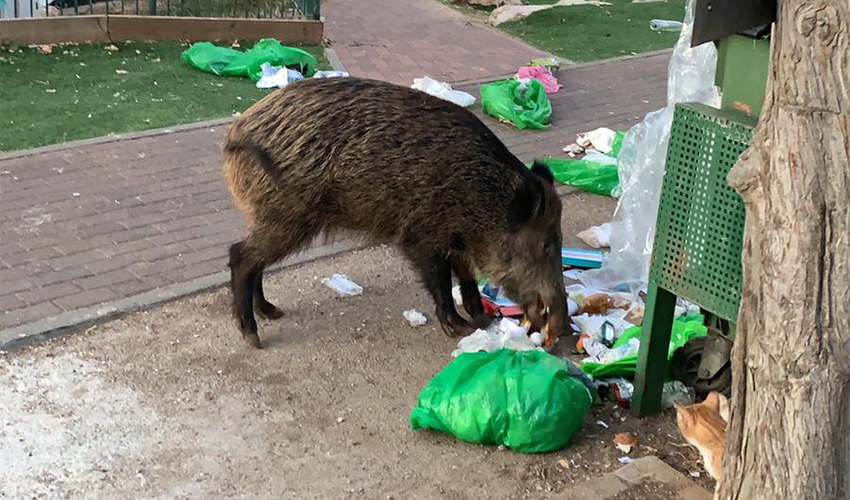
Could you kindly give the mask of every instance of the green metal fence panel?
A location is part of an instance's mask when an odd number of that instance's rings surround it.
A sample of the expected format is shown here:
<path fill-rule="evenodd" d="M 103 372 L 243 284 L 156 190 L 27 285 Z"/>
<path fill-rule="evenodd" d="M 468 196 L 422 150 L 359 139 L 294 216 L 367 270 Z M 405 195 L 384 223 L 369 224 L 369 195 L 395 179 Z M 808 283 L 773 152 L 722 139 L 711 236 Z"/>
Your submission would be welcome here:
<path fill-rule="evenodd" d="M 306 19 L 313 20 L 320 20 L 320 8 L 321 0 L 294 0 L 294 2 L 297 6 L 299 10 Z"/>
<path fill-rule="evenodd" d="M 741 260 L 745 211 L 742 199 L 727 183 L 727 175 L 738 158 L 747 148 L 752 137 L 755 119 L 734 112 L 722 111 L 703 105 L 690 103 L 677 105 L 673 122 L 657 219 L 655 240 L 649 279 L 660 287 L 695 303 L 714 314 L 730 321 L 736 321 L 739 307 L 742 275 Z"/>

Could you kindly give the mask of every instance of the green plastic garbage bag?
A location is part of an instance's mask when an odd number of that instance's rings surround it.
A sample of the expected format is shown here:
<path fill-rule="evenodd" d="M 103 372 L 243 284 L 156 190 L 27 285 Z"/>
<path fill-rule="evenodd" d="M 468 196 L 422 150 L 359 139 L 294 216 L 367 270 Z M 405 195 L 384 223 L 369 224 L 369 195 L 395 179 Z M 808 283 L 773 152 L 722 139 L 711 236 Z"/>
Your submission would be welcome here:
<path fill-rule="evenodd" d="M 605 164 L 583 159 L 561 158 L 545 158 L 541 160 L 551 171 L 556 181 L 593 193 L 612 197 L 619 188 L 619 181 L 618 166 L 614 164 Z"/>
<path fill-rule="evenodd" d="M 707 335 L 707 329 L 703 323 L 703 316 L 698 314 L 675 318 L 671 332 L 671 339 L 668 354 L 668 359 L 672 358 L 674 353 L 692 338 L 703 336 Z M 637 355 L 624 357 L 609 363 L 600 363 L 588 361 L 581 364 L 582 370 L 596 379 L 621 376 L 630 377 L 635 374 L 637 365 Z M 632 338 L 641 338 L 642 326 L 635 326 L 625 330 L 613 345 L 615 348 L 625 344 Z"/>
<path fill-rule="evenodd" d="M 546 129 L 549 125 L 552 113 L 552 106 L 541 83 L 536 80 L 528 80 L 528 83 L 521 83 L 517 80 L 506 80 L 483 85 L 480 88 L 481 101 L 484 112 L 501 120 L 511 123 L 521 130 L 528 128 L 535 129 Z"/>
<path fill-rule="evenodd" d="M 517 351 L 503 349 L 498 351 L 461 354 L 439 372 L 420 392 L 417 404 L 411 414 L 412 429 L 429 428 L 452 434 L 463 441 L 489 445 L 500 444 L 522 453 L 535 453 L 555 451 L 564 447 L 572 435 L 581 427 L 592 400 L 590 393 L 581 381 L 569 375 L 565 361 L 541 351 Z"/>
<path fill-rule="evenodd" d="M 618 159 L 620 151 L 622 147 L 625 136 L 625 132 L 621 131 L 616 131 L 614 140 L 612 144 L 612 150 L 606 154 Z"/>
<path fill-rule="evenodd" d="M 306 77 L 310 77 L 316 72 L 317 62 L 314 56 L 303 50 L 296 48 L 283 46 L 277 39 L 262 39 L 246 52 L 243 52 L 229 48 L 216 46 L 208 42 L 195 43 L 182 53 L 181 60 L 203 71 L 220 76 L 226 76 L 247 77 L 254 81 L 259 81 L 261 74 L 261 66 L 264 62 L 276 66 L 284 66 L 297 69 Z"/>

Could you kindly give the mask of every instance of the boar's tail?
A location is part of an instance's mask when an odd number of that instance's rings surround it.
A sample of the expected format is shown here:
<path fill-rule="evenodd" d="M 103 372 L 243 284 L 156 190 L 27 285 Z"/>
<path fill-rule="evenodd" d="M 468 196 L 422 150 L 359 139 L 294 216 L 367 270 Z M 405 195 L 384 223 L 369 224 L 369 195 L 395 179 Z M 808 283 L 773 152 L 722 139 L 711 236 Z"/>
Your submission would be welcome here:
<path fill-rule="evenodd" d="M 263 170 L 276 184 L 280 182 L 279 175 L 279 171 L 276 163 L 266 149 L 254 143 L 245 141 L 228 141 L 224 147 L 224 151 L 229 154 L 239 151 L 245 151 L 250 153 L 257 159 Z"/>

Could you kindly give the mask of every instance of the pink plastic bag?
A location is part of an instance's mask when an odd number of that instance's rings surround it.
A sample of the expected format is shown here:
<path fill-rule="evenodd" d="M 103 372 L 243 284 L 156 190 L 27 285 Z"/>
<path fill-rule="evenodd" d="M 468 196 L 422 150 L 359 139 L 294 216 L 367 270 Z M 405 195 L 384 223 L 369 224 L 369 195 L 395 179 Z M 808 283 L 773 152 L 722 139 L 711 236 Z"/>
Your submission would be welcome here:
<path fill-rule="evenodd" d="M 517 74 L 517 78 L 522 79 L 535 79 L 541 82 L 547 94 L 556 93 L 559 89 L 559 85 L 557 79 L 550 73 L 548 69 L 543 66 L 526 66 L 519 68 Z"/>

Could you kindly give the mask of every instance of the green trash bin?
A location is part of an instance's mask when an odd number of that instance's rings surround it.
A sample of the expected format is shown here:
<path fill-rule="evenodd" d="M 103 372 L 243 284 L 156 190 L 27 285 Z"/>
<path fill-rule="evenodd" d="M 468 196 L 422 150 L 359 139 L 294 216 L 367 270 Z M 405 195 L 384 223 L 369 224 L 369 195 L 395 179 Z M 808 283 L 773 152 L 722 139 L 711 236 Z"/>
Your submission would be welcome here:
<path fill-rule="evenodd" d="M 720 110 L 697 103 L 676 105 L 668 150 L 656 224 L 656 230 L 648 282 L 648 291 L 635 382 L 635 394 L 631 409 L 642 416 L 660 411 L 661 390 L 668 367 L 667 356 L 676 298 L 681 297 L 700 306 L 709 318 L 729 324 L 726 340 L 712 334 L 712 327 L 707 338 L 696 341 L 704 343 L 704 352 L 711 352 L 711 342 L 726 342 L 730 348 L 740 303 L 742 272 L 741 262 L 745 213 L 743 199 L 727 183 L 727 175 L 741 154 L 748 148 L 756 122 L 755 118 L 734 110 Z M 684 369 L 697 369 L 701 366 L 691 366 Z"/>

